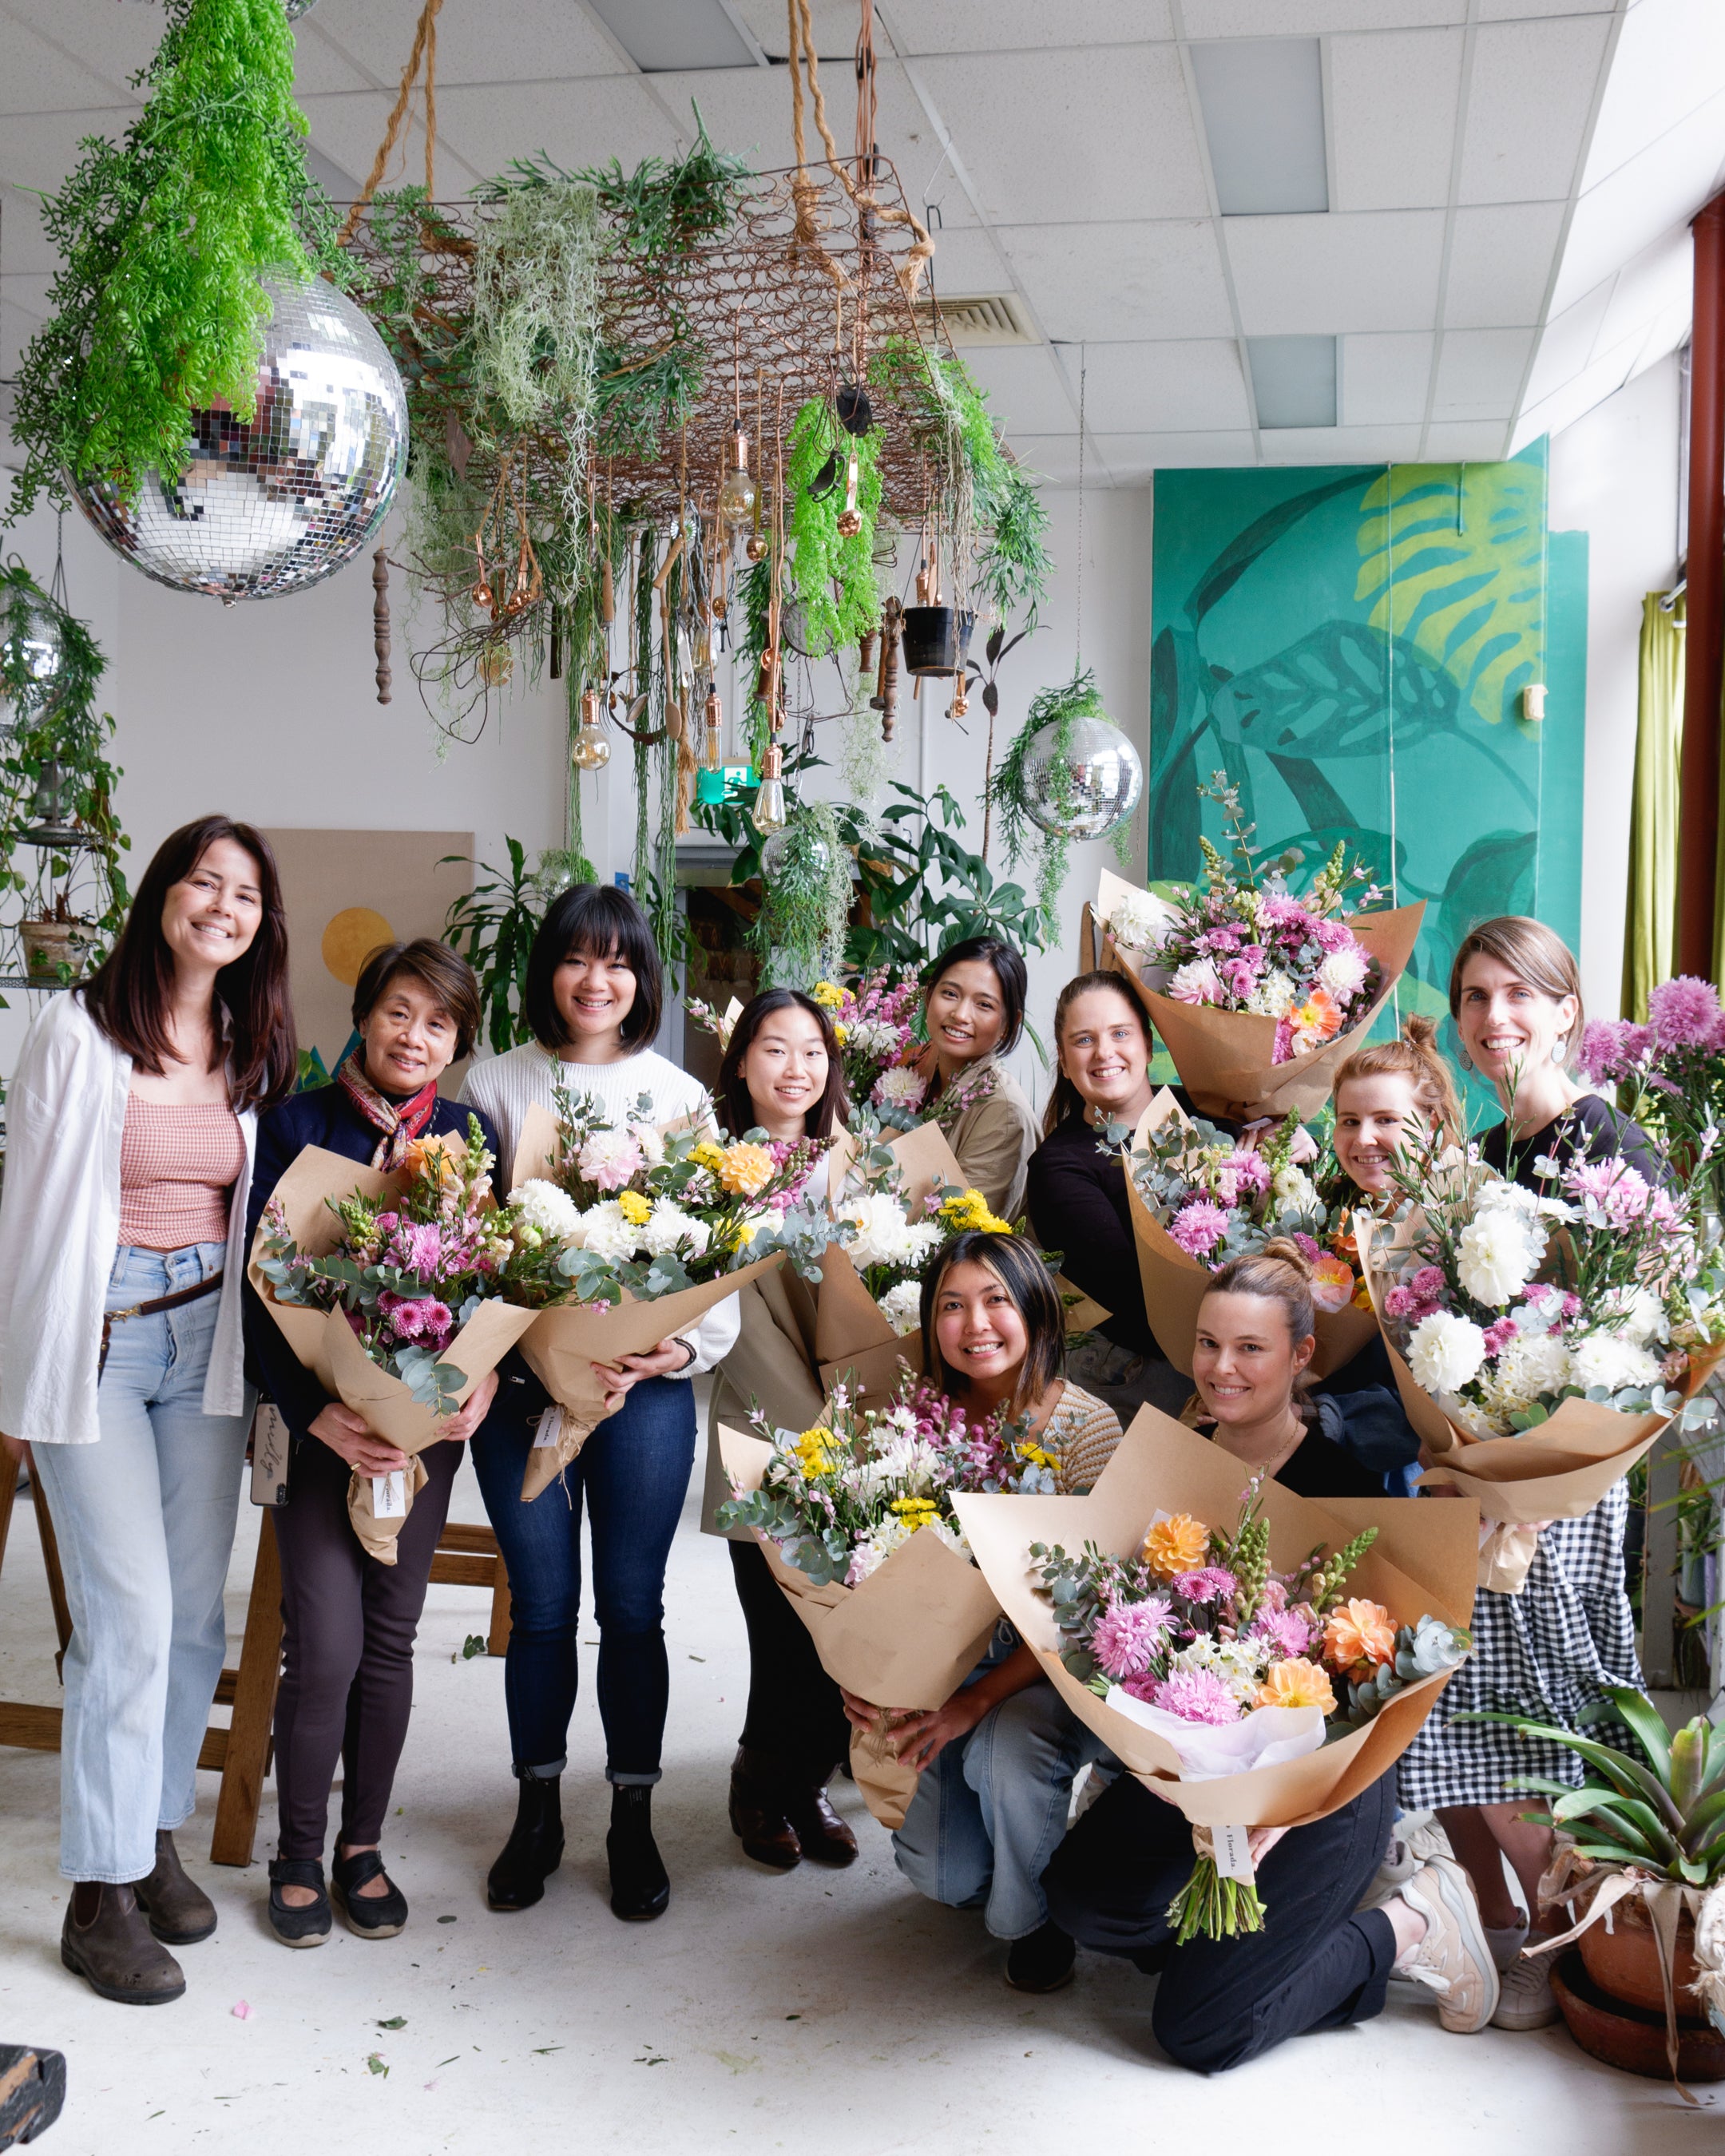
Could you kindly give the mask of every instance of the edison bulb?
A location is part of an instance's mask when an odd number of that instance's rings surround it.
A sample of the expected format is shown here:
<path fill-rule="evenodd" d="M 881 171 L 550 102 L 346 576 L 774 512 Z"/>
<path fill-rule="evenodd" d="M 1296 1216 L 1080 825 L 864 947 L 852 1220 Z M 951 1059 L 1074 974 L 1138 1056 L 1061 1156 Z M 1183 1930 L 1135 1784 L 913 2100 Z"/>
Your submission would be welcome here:
<path fill-rule="evenodd" d="M 735 532 L 753 520 L 758 490 L 748 469 L 748 443 L 747 435 L 739 432 L 735 438 L 735 463 L 721 485 L 717 500 L 718 515 L 728 531 Z"/>
<path fill-rule="evenodd" d="M 788 820 L 784 791 L 782 781 L 775 776 L 762 778 L 752 813 L 752 820 L 757 832 L 764 837 L 783 831 Z"/>
<path fill-rule="evenodd" d="M 578 768 L 593 770 L 602 768 L 608 762 L 611 752 L 610 743 L 598 724 L 583 723 L 578 730 L 571 751 L 572 763 Z"/>

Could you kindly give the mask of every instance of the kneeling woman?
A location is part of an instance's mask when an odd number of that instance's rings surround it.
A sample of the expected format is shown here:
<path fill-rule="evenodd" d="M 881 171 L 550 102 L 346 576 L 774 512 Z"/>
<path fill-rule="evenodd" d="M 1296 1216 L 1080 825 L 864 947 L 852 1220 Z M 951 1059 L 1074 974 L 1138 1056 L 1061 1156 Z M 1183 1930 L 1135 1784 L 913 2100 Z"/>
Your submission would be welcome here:
<path fill-rule="evenodd" d="M 1432 1858 L 1381 1908 L 1358 1910 L 1378 1871 L 1395 1812 L 1394 1772 L 1329 1816 L 1301 1827 L 1255 1829 L 1250 1840 L 1266 1912 L 1261 1932 L 1174 1947 L 1166 1911 L 1193 1868 L 1192 1829 L 1183 1814 L 1134 1777 L 1122 1775 L 1078 1823 L 1050 1863 L 1044 1881 L 1050 1917 L 1085 1945 L 1132 1959 L 1146 1973 L 1163 1972 L 1151 2021 L 1158 2044 L 1174 2061 L 1207 2072 L 1237 2065 L 1297 2033 L 1347 2025 L 1380 2013 L 1392 1969 L 1433 1988 L 1445 2028 L 1470 2033 L 1486 2026 L 1498 2000 L 1498 1979 L 1467 1876 L 1449 1858 Z M 1302 1384 L 1316 1343 L 1309 1270 L 1294 1244 L 1276 1242 L 1224 1266 L 1199 1306 L 1193 1378 L 1216 1442 L 1251 1470 L 1310 1498 L 1382 1495 L 1381 1481 L 1306 1419 Z"/>
<path fill-rule="evenodd" d="M 287 1502 L 275 1520 L 282 1570 L 284 1666 L 274 1724 L 280 1834 L 270 1866 L 270 1923 L 284 1945 L 319 1945 L 332 1928 L 323 1866 L 330 1790 L 338 1758 L 343 1763 L 341 1821 L 331 1877 L 350 1928 L 362 1938 L 393 1937 L 407 1922 L 408 1902 L 387 1874 L 377 1847 L 412 1712 L 413 1641 L 463 1445 L 485 1416 L 497 1384 L 491 1373 L 419 1457 L 428 1476 L 385 1564 L 362 1547 L 347 1512 L 350 1475 L 381 1476 L 408 1467 L 408 1459 L 336 1399 L 296 1360 L 279 1327 L 248 1283 L 244 1306 L 247 1346 L 293 1436 Z M 352 1017 L 362 1039 L 327 1086 L 295 1096 L 269 1111 L 259 1128 L 248 1214 L 247 1250 L 278 1180 L 310 1145 L 386 1170 L 402 1166 L 414 1139 L 466 1131 L 470 1111 L 438 1095 L 437 1081 L 449 1065 L 469 1052 L 482 1014 L 478 983 L 466 963 L 439 941 L 420 939 L 388 945 L 369 957 L 356 984 Z M 495 1160 L 497 1135 L 483 1115 L 479 1122 Z"/>
<path fill-rule="evenodd" d="M 891 1730 L 898 1758 L 922 1773 L 917 1789 L 894 1840 L 898 1866 L 921 1892 L 952 1907 L 982 1907 L 988 1932 L 1009 1943 L 1005 1979 L 1017 1989 L 1050 1991 L 1070 1979 L 1072 1941 L 1050 1922 L 1038 1877 L 1066 1825 L 1072 1782 L 1081 1766 L 1110 1757 L 1040 1675 L 1034 1657 L 1004 1622 L 984 1661 L 938 1710 L 894 1714 Z M 974 1423 L 999 1414 L 1027 1420 L 1029 1438 L 1056 1459 L 1059 1488 L 1077 1493 L 1091 1488 L 1120 1441 L 1120 1424 L 1109 1408 L 1064 1378 L 1064 1314 L 1045 1261 L 1027 1241 L 992 1231 L 967 1230 L 948 1242 L 925 1276 L 921 1301 L 924 1370 Z M 878 1727 L 880 1708 L 847 1692 L 845 1711 L 858 1728 Z"/>

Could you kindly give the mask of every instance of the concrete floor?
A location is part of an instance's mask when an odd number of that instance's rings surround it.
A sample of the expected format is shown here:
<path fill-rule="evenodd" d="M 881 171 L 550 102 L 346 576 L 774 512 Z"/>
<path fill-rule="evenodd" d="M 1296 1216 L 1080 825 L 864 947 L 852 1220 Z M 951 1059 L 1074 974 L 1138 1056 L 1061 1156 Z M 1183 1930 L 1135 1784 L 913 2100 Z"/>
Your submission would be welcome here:
<path fill-rule="evenodd" d="M 59 1967 L 57 1941 L 66 1889 L 56 1873 L 57 1758 L 0 1750 L 0 2038 L 60 2047 L 69 2056 L 68 2112 L 39 2145 L 56 2156 L 146 2156 L 203 2148 L 415 2156 L 455 2147 L 501 2152 L 820 2148 L 834 2156 L 950 2150 L 1172 2149 L 1235 2146 L 1248 2133 L 1288 2145 L 1447 2156 L 1476 2147 L 1529 2156 L 1674 2156 L 1718 2145 L 1720 2099 L 1707 2090 L 1692 2112 L 1666 2086 L 1610 2071 L 1577 2051 L 1563 2030 L 1449 2037 L 1421 1997 L 1394 1992 L 1387 2014 L 1364 2027 L 1301 2040 L 1214 2082 L 1168 2066 L 1148 2036 L 1149 1982 L 1123 1964 L 1084 1955 L 1075 1985 L 1043 2001 L 1010 1994 L 978 1917 L 924 1902 L 895 1873 L 888 1838 L 839 1783 L 865 1854 L 848 1871 L 769 1875 L 742 1859 L 725 1820 L 726 1774 L 741 1718 L 745 1646 L 724 1550 L 698 1534 L 692 1494 L 667 1589 L 674 1702 L 655 1820 L 674 1884 L 670 1912 L 652 1926 L 619 1925 L 604 1902 L 607 1796 L 590 1686 L 579 1703 L 565 1789 L 570 1852 L 537 1908 L 506 1917 L 485 1907 L 482 1878 L 512 1815 L 500 1661 L 454 1659 L 486 1615 L 479 1592 L 434 1588 L 419 1637 L 417 1706 L 386 1853 L 413 1912 L 397 1940 L 362 1943 L 340 1927 L 321 1950 L 290 1953 L 274 1942 L 262 1915 L 274 1809 L 266 1799 L 256 1866 L 244 1872 L 206 1861 L 216 1785 L 208 1776 L 180 1846 L 222 1912 L 215 1937 L 182 1953 L 190 1989 L 182 2003 L 149 2011 L 102 2003 Z M 28 1507 L 18 1510 L 0 1593 L 0 1697 L 53 1698 L 53 1636 Z M 228 1620 L 236 1654 L 258 1516 L 243 1504 Z M 453 1517 L 484 1517 L 470 1469 L 463 1469 Z"/>

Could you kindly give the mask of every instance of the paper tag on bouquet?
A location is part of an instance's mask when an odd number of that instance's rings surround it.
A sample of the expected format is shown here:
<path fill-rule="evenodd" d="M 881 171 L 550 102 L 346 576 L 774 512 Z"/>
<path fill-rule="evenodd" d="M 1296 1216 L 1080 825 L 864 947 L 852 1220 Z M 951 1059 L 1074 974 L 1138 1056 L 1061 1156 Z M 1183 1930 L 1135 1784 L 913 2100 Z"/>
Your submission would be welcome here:
<path fill-rule="evenodd" d="M 394 1471 L 385 1476 L 371 1477 L 372 1515 L 375 1519 L 406 1518 L 408 1511 L 404 1471 Z"/>
<path fill-rule="evenodd" d="M 1250 1884 L 1255 1878 L 1255 1868 L 1250 1848 L 1250 1828 L 1242 1825 L 1217 1825 L 1209 1828 L 1214 1861 L 1218 1875 Z"/>
<path fill-rule="evenodd" d="M 531 1450 L 554 1448 L 559 1443 L 564 1419 L 563 1409 L 554 1403 L 544 1411 L 536 1425 Z"/>

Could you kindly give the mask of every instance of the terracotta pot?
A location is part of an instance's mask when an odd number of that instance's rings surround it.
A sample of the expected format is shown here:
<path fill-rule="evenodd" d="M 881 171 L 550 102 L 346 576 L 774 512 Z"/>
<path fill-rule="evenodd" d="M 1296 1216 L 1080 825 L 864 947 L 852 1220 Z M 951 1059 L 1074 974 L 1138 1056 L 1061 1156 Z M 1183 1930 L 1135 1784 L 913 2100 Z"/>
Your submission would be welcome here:
<path fill-rule="evenodd" d="M 1645 1904 L 1639 1898 L 1620 1901 L 1605 1918 L 1589 1926 L 1578 1942 L 1588 1975 L 1601 1994 L 1663 2018 L 1665 2004 L 1659 1944 Z M 1698 2008 L 1691 1987 L 1696 1978 L 1693 1918 L 1686 1910 L 1680 1917 L 1675 1967 L 1674 1999 L 1678 2015 L 1693 2017 Z"/>
<path fill-rule="evenodd" d="M 1570 2032 L 1579 2046 L 1591 2056 L 1620 2069 L 1668 2082 L 1671 2072 L 1663 2010 L 1651 2013 L 1606 1996 L 1593 1984 L 1579 1956 L 1571 1950 L 1553 1973 L 1553 1989 Z M 1725 2081 L 1725 2037 L 1708 2023 L 1684 2016 L 1678 2021 L 1678 2076 L 1685 2082 Z"/>
<path fill-rule="evenodd" d="M 25 955 L 27 975 L 33 981 L 57 984 L 62 963 L 69 967 L 74 979 L 81 973 L 93 939 L 89 924 L 81 921 L 26 921 L 20 923 L 19 932 Z"/>

